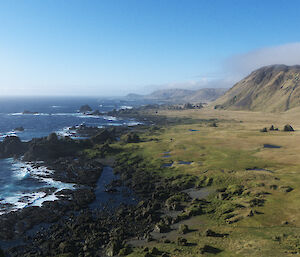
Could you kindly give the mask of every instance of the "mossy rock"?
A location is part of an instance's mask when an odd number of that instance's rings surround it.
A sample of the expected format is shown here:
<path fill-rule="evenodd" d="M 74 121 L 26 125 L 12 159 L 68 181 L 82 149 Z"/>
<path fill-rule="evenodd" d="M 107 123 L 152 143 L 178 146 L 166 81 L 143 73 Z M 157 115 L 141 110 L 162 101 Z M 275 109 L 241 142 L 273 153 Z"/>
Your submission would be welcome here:
<path fill-rule="evenodd" d="M 123 248 L 121 248 L 118 255 L 121 256 L 125 256 L 130 254 L 131 252 L 132 254 L 132 248 L 129 246 L 127 245 Z"/>
<path fill-rule="evenodd" d="M 217 199 L 224 200 L 230 196 L 226 193 L 224 192 L 222 192 L 220 193 L 216 196 Z"/>
<path fill-rule="evenodd" d="M 177 187 L 179 191 L 180 190 L 188 189 L 199 185 L 199 178 L 195 176 L 189 175 L 179 175 L 181 176 L 177 176 L 172 182 L 172 186 Z"/>
<path fill-rule="evenodd" d="M 118 254 L 122 246 L 121 246 L 120 242 L 116 241 L 111 241 L 108 245 L 106 249 L 106 255 L 109 256 L 114 256 Z"/>
<path fill-rule="evenodd" d="M 181 210 L 182 208 L 181 202 L 186 202 L 190 200 L 190 198 L 188 194 L 186 193 L 181 193 L 183 192 L 179 193 L 178 193 L 170 197 L 166 200 L 165 204 L 168 210 Z"/>
<path fill-rule="evenodd" d="M 242 194 L 243 190 L 244 187 L 241 185 L 233 184 L 235 185 L 229 185 L 226 190 L 226 193 L 233 195 L 238 195 Z"/>
<path fill-rule="evenodd" d="M 258 198 L 254 198 L 249 201 L 250 207 L 261 206 L 263 206 L 265 201 L 264 199 Z"/>
<path fill-rule="evenodd" d="M 273 190 L 277 190 L 278 189 L 278 185 L 273 184 L 268 187 Z"/>
<path fill-rule="evenodd" d="M 176 222 L 183 221 L 181 220 L 186 220 L 191 217 L 189 215 L 187 212 L 184 212 L 180 214 L 177 216 Z"/>
<path fill-rule="evenodd" d="M 185 211 L 189 217 L 200 215 L 204 214 L 204 212 L 201 204 L 194 204 L 190 206 L 185 210 Z"/>
<path fill-rule="evenodd" d="M 189 232 L 189 229 L 187 225 L 185 224 L 180 224 L 178 229 L 178 233 L 181 234 L 185 234 Z"/>
<path fill-rule="evenodd" d="M 210 253 L 212 254 L 216 254 L 222 251 L 219 249 L 206 244 L 199 248 L 200 254 Z"/>
<path fill-rule="evenodd" d="M 179 192 L 181 193 L 178 193 L 174 195 L 167 199 L 166 203 L 170 202 L 174 202 L 174 201 L 178 202 L 191 200 L 190 199 L 190 198 L 188 194 L 183 192 Z"/>
<path fill-rule="evenodd" d="M 153 247 L 149 252 L 150 254 L 155 255 L 160 255 L 163 253 L 160 251 L 155 247 Z"/>
<path fill-rule="evenodd" d="M 200 176 L 200 180 L 199 178 L 197 183 L 196 186 L 198 187 L 202 186 L 201 187 L 211 186 L 213 182 L 213 178 L 209 177 L 205 175 L 204 176 Z"/>
<path fill-rule="evenodd" d="M 216 210 L 216 212 L 219 216 L 222 215 L 227 214 L 232 212 L 236 209 L 236 205 L 230 202 L 225 202 L 219 206 Z"/>
<path fill-rule="evenodd" d="M 178 237 L 177 240 L 177 245 L 180 246 L 186 246 L 188 244 L 187 239 L 180 237 Z"/>
<path fill-rule="evenodd" d="M 170 225 L 168 225 L 161 221 L 162 222 L 160 222 L 155 225 L 154 231 L 160 233 L 166 233 L 170 231 Z"/>
<path fill-rule="evenodd" d="M 287 193 L 292 191 L 294 189 L 292 187 L 288 186 L 280 186 L 280 190 L 282 190 L 282 191 Z"/>
<path fill-rule="evenodd" d="M 121 140 L 126 143 L 139 143 L 141 141 L 139 136 L 135 133 L 129 133 L 121 137 Z"/>

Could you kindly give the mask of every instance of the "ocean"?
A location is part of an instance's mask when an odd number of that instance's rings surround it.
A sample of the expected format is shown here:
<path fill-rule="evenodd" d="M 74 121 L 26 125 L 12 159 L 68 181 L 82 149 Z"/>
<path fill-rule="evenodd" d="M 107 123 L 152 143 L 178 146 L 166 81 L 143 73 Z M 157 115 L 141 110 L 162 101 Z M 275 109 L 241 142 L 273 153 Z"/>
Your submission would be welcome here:
<path fill-rule="evenodd" d="M 106 115 L 100 116 L 90 116 L 84 115 L 78 112 L 81 105 L 88 104 L 94 110 L 98 110 L 101 112 L 106 112 L 114 109 L 129 108 L 140 105 L 142 103 L 113 99 L 82 98 L 54 97 L 45 98 L 47 97 L 20 98 L 0 98 L 0 141 L 10 135 L 16 135 L 23 141 L 27 141 L 37 137 L 44 137 L 55 131 L 60 136 L 68 135 L 68 128 L 74 126 L 82 124 L 100 127 L 125 125 L 126 126 L 132 126 L 139 123 L 131 119 L 120 119 Z M 75 185 L 52 180 L 49 176 L 53 171 L 49 170 L 40 163 L 38 168 L 31 163 L 26 163 L 10 158 L 8 159 L 0 159 L 0 215 L 9 212 L 30 206 L 41 206 L 44 201 L 51 201 L 57 199 L 55 193 L 63 189 L 73 189 Z M 18 127 L 23 127 L 25 131 L 14 131 Z M 24 111 L 29 111 L 35 114 L 23 114 Z"/>

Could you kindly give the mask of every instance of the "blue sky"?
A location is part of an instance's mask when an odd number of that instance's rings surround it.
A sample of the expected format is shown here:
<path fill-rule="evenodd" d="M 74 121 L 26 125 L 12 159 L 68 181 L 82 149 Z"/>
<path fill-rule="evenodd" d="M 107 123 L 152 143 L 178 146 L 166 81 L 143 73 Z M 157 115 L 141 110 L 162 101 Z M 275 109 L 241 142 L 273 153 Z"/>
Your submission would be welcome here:
<path fill-rule="evenodd" d="M 271 50 L 270 56 L 277 56 L 277 59 L 268 59 L 270 63 L 277 62 L 291 64 L 296 61 L 282 58 L 288 55 L 296 58 L 292 51 L 300 52 L 299 14 L 300 1 L 268 0 L 217 0 L 213 1 L 191 0 L 70 0 L 8 0 L 4 1 L 0 0 L 0 94 L 71 95 L 121 95 L 131 92 L 148 92 L 154 89 L 168 87 L 222 86 L 224 80 L 224 86 L 229 86 L 231 81 L 246 74 L 250 70 L 246 69 L 235 74 L 232 68 L 244 66 L 244 60 L 252 62 L 248 67 L 260 66 L 261 61 L 253 62 L 259 51 L 261 60 L 265 60 L 264 53 Z M 217 81 L 218 83 L 207 83 Z"/>

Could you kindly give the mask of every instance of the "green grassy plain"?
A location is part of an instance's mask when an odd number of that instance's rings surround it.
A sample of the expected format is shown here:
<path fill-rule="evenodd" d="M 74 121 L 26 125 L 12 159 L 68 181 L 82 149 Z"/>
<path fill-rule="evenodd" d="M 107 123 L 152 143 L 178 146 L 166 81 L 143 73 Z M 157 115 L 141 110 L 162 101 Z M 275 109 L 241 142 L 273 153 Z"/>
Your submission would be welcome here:
<path fill-rule="evenodd" d="M 213 181 L 209 187 L 213 189 L 213 193 L 208 197 L 210 204 L 205 214 L 192 217 L 182 223 L 189 225 L 191 231 L 183 236 L 191 244 L 187 246 L 179 246 L 174 242 L 179 235 L 176 230 L 166 234 L 166 238 L 170 239 L 171 243 L 165 243 L 161 240 L 142 244 L 150 248 L 154 246 L 163 251 L 167 251 L 170 256 L 211 256 L 216 254 L 210 253 L 201 254 L 199 249 L 206 244 L 221 250 L 216 256 L 292 256 L 300 251 L 300 194 L 299 190 L 300 178 L 300 129 L 300 120 L 297 112 L 290 112 L 278 114 L 212 110 L 207 108 L 199 110 L 171 111 L 159 111 L 158 115 L 162 115 L 170 117 L 186 117 L 198 119 L 218 119 L 216 128 L 212 126 L 211 122 L 203 122 L 181 125 L 163 126 L 159 131 L 141 133 L 142 143 L 122 145 L 124 149 L 133 154 L 141 156 L 156 169 L 152 170 L 164 177 L 170 177 L 180 174 L 187 174 L 196 176 L 201 181 L 209 179 Z M 219 233 L 228 233 L 228 237 L 209 237 L 202 235 L 206 229 L 211 229 Z M 281 130 L 264 133 L 258 131 L 262 128 L 273 125 Z M 136 247 L 130 256 L 146 256 L 142 248 Z M 291 124 L 297 130 L 294 132 L 283 132 L 282 128 L 287 123 Z M 219 194 L 223 187 L 230 195 L 229 199 L 220 199 Z M 273 144 L 282 148 L 264 148 L 263 144 Z M 165 163 L 173 162 L 172 167 L 160 167 Z M 192 162 L 190 165 L 179 164 L 180 161 Z M 164 155 L 171 155 L 165 159 Z M 290 187 L 291 191 L 286 189 Z M 237 191 L 242 188 L 241 192 Z"/>

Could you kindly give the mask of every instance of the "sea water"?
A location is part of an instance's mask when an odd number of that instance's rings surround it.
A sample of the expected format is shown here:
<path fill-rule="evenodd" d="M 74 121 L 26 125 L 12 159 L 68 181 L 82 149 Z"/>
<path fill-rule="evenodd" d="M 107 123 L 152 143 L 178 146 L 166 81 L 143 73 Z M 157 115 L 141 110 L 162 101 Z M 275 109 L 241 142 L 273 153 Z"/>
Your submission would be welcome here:
<path fill-rule="evenodd" d="M 82 98 L 34 98 L 0 98 L 0 141 L 9 135 L 16 135 L 23 141 L 28 141 L 33 138 L 46 136 L 52 132 L 55 132 L 62 136 L 68 134 L 68 128 L 74 126 L 82 124 L 99 127 L 124 125 L 129 126 L 139 124 L 135 121 L 130 119 L 120 119 L 106 115 L 100 116 L 92 116 L 84 115 L 78 112 L 81 105 L 87 104 L 91 106 L 93 110 L 98 110 L 101 112 L 106 112 L 114 109 L 127 108 L 131 108 L 141 104 L 136 102 L 128 102 L 120 100 L 110 99 Z M 11 159 L 0 159 L 0 215 L 9 212 L 30 206 L 41 206 L 44 201 L 52 201 L 57 199 L 55 193 L 63 189 L 73 189 L 77 185 L 54 181 L 51 177 L 52 171 L 43 166 L 42 163 L 35 165 L 32 163 L 25 163 Z M 36 114 L 22 114 L 26 110 L 32 112 L 36 112 Z M 18 127 L 23 127 L 25 131 L 14 131 Z"/>

